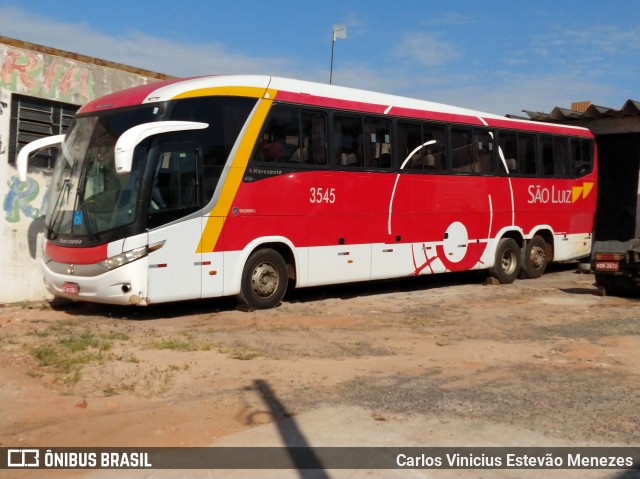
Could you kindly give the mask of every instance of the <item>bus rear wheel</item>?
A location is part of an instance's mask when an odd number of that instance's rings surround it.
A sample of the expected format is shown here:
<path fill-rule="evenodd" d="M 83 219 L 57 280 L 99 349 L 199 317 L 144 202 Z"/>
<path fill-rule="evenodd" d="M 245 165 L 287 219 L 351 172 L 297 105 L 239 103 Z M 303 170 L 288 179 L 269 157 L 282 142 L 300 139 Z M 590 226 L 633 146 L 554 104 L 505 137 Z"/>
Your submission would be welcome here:
<path fill-rule="evenodd" d="M 489 275 L 495 278 L 502 284 L 510 284 L 518 277 L 521 267 L 521 252 L 518 244 L 513 238 L 502 238 L 499 242 L 496 252 L 495 263 L 493 267 L 488 270 Z"/>
<path fill-rule="evenodd" d="M 545 240 L 540 235 L 535 235 L 531 240 L 530 239 L 522 250 L 522 263 L 520 277 L 532 279 L 540 277 L 545 271 L 549 261 L 548 246 Z"/>
<path fill-rule="evenodd" d="M 288 281 L 286 264 L 282 256 L 276 250 L 265 248 L 252 253 L 248 259 L 243 271 L 241 282 L 241 289 L 238 299 L 241 303 L 257 309 L 267 309 L 275 307 L 280 303 L 286 292 Z"/>

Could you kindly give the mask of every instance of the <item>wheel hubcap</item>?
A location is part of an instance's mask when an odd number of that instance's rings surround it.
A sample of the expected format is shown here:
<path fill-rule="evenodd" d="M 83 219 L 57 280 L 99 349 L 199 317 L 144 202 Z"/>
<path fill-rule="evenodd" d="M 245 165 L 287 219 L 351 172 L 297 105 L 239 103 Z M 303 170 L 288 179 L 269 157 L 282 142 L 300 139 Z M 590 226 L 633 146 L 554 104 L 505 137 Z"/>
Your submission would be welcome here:
<path fill-rule="evenodd" d="M 277 270 L 271 263 L 261 263 L 254 269 L 251 280 L 254 293 L 261 297 L 267 297 L 273 294 L 277 290 L 279 283 L 279 278 Z"/>
<path fill-rule="evenodd" d="M 531 249 L 530 260 L 532 266 L 537 269 L 543 266 L 546 259 L 546 253 L 544 248 L 537 246 Z"/>
<path fill-rule="evenodd" d="M 503 254 L 501 263 L 503 271 L 508 275 L 512 274 L 515 270 L 516 264 L 516 259 L 514 255 L 511 251 L 507 251 Z"/>

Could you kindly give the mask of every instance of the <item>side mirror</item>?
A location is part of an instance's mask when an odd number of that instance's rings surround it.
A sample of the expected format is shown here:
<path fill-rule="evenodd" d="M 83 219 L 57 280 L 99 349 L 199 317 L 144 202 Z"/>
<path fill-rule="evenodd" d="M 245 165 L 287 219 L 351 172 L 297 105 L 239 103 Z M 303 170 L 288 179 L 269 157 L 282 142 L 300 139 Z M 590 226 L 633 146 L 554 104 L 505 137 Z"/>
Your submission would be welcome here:
<path fill-rule="evenodd" d="M 136 146 L 147 137 L 168 132 L 202 129 L 206 128 L 210 125 L 207 123 L 183 121 L 160 121 L 137 125 L 124 132 L 118 139 L 115 145 L 115 169 L 118 174 L 122 174 L 131 172 L 133 157 L 133 153 Z"/>
<path fill-rule="evenodd" d="M 60 144 L 63 142 L 65 135 L 61 134 L 35 140 L 22 147 L 18 154 L 16 161 L 16 165 L 17 167 L 19 180 L 22 182 L 26 181 L 29 156 L 34 152 Z"/>

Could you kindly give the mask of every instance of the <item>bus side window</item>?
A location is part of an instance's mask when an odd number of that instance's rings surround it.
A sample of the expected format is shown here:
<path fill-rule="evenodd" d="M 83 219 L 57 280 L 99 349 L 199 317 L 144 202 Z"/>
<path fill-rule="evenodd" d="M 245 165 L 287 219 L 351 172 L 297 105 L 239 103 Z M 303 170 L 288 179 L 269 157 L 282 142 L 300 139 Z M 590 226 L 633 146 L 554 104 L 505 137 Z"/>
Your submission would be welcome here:
<path fill-rule="evenodd" d="M 294 153 L 298 150 L 300 137 L 298 111 L 297 109 L 285 108 L 275 105 L 271 111 L 264 128 L 256 151 L 256 159 L 261 162 L 287 163 L 291 161 Z"/>
<path fill-rule="evenodd" d="M 518 172 L 524 175 L 535 175 L 537 171 L 536 164 L 536 156 L 535 152 L 536 140 L 535 136 L 526 134 L 519 134 L 518 137 Z"/>
<path fill-rule="evenodd" d="M 542 166 L 542 175 L 546 177 L 557 177 L 559 178 L 566 177 L 568 161 L 567 150 L 567 138 L 558 137 L 540 136 L 539 147 L 541 152 Z"/>
<path fill-rule="evenodd" d="M 505 132 L 500 132 L 499 139 L 500 154 L 508 169 L 509 174 L 520 176 L 528 176 L 535 175 L 537 171 L 536 161 L 536 137 L 528 134 Z"/>
<path fill-rule="evenodd" d="M 408 122 L 398 122 L 396 128 L 396 139 L 399 156 L 398 160 L 401 167 L 406 160 L 405 169 L 419 169 L 423 163 L 424 155 L 423 149 L 419 149 L 409 159 L 408 156 L 418 147 L 425 142 L 422 141 L 422 131 L 420 123 Z"/>
<path fill-rule="evenodd" d="M 423 124 L 423 129 L 422 142 L 435 141 L 435 143 L 428 145 L 424 148 L 424 157 L 423 168 L 428 171 L 443 171 L 446 167 L 446 137 L 444 127 L 437 125 L 427 124 Z"/>
<path fill-rule="evenodd" d="M 567 138 L 554 138 L 554 176 L 559 177 L 566 177 L 568 169 L 568 143 Z"/>
<path fill-rule="evenodd" d="M 570 143 L 571 177 L 579 177 L 591 172 L 593 165 L 593 144 L 590 140 L 579 139 L 571 139 Z"/>
<path fill-rule="evenodd" d="M 362 131 L 362 120 L 360 117 L 348 116 L 340 116 L 336 115 L 333 120 L 334 134 L 334 153 L 337 166 L 355 167 L 359 167 L 363 166 L 362 143 L 363 132 Z"/>
<path fill-rule="evenodd" d="M 494 140 L 493 135 L 491 132 L 483 130 L 474 130 L 473 147 L 472 153 L 474 156 L 472 160 L 472 170 L 477 173 L 488 174 L 494 172 Z"/>
<path fill-rule="evenodd" d="M 451 155 L 453 171 L 457 173 L 470 173 L 473 171 L 472 166 L 472 158 L 473 160 L 472 149 L 473 145 L 471 129 L 469 128 L 451 128 Z"/>
<path fill-rule="evenodd" d="M 364 166 L 371 168 L 391 168 L 391 140 L 390 129 L 391 125 L 389 120 L 381 119 L 366 118 L 364 122 L 365 139 L 364 148 Z"/>
<path fill-rule="evenodd" d="M 494 142 L 492 133 L 486 130 L 465 128 L 458 128 L 452 128 L 452 164 L 454 172 L 469 173 L 492 173 L 494 170 L 493 148 Z"/>
<path fill-rule="evenodd" d="M 291 161 L 299 163 L 326 166 L 328 161 L 327 146 L 326 114 L 322 112 L 308 111 L 302 111 L 301 116 L 301 144 L 293 155 Z"/>
<path fill-rule="evenodd" d="M 554 139 L 551 137 L 544 136 L 539 138 L 541 156 L 542 160 L 542 172 L 543 176 L 555 176 L 555 166 L 554 143 Z"/>
<path fill-rule="evenodd" d="M 406 159 L 405 169 L 425 171 L 444 171 L 446 168 L 446 142 L 445 127 L 428 123 L 398 122 L 396 132 L 400 166 Z M 423 145 L 427 142 L 434 142 L 428 145 Z M 411 158 L 406 158 L 413 152 Z"/>
<path fill-rule="evenodd" d="M 506 165 L 509 174 L 517 173 L 518 169 L 518 161 L 517 134 L 500 132 L 499 137 L 499 141 L 500 155 Z"/>

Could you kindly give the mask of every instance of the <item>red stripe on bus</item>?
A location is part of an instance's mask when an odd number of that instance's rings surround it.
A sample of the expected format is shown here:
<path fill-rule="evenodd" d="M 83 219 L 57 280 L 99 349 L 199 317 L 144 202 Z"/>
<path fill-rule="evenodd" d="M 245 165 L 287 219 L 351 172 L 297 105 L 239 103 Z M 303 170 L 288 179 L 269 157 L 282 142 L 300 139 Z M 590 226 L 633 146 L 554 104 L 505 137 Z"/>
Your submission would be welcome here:
<path fill-rule="evenodd" d="M 57 262 L 75 264 L 94 264 L 107 258 L 107 251 L 108 245 L 104 244 L 93 247 L 68 247 L 57 245 L 51 242 L 46 242 L 46 254 L 53 260 Z"/>
<path fill-rule="evenodd" d="M 422 119 L 446 122 L 464 123 L 465 124 L 482 126 L 483 124 L 479 117 L 470 115 L 464 115 L 446 112 L 440 112 L 402 107 L 393 107 L 390 112 L 391 115 L 400 116 L 409 118 Z"/>
<path fill-rule="evenodd" d="M 484 118 L 488 126 L 502 128 L 527 130 L 527 131 L 577 136 L 581 136 L 589 138 L 593 138 L 593 135 L 590 130 L 557 124 L 553 124 L 538 122 L 521 121 L 517 120 L 489 118 Z"/>
<path fill-rule="evenodd" d="M 384 114 L 388 107 L 388 105 L 371 104 L 362 102 L 325 97 L 302 93 L 298 93 L 283 91 L 278 91 L 275 98 L 278 101 L 323 107 L 329 107 L 347 110 L 378 114 Z"/>
<path fill-rule="evenodd" d="M 172 84 L 185 81 L 185 78 L 179 78 L 155 82 L 130 88 L 125 90 L 119 91 L 103 96 L 84 105 L 78 112 L 78 114 L 83 114 L 102 110 L 142 104 L 145 99 L 152 93 L 162 87 Z"/>

